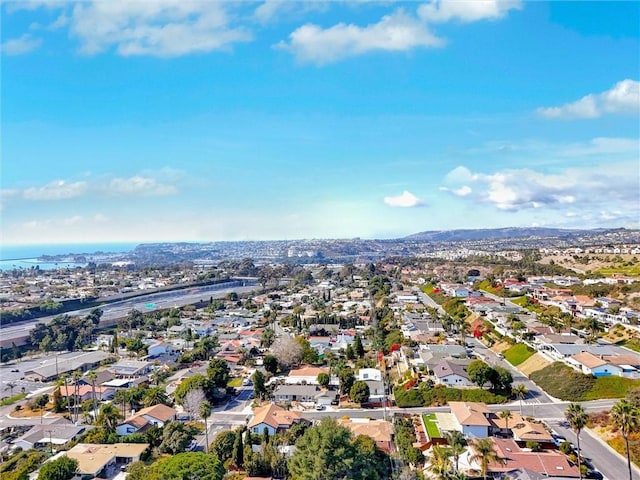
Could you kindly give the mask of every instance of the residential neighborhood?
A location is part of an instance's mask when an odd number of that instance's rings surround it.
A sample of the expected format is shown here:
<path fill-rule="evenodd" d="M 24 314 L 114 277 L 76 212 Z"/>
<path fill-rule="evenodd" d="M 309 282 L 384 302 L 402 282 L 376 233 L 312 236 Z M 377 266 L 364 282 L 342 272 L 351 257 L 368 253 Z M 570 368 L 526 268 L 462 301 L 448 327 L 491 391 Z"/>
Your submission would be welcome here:
<path fill-rule="evenodd" d="M 340 435 L 358 451 L 365 448 L 380 459 L 375 475 L 385 478 L 404 472 L 417 478 L 446 478 L 445 471 L 463 478 L 601 478 L 596 452 L 581 452 L 578 438 L 569 442 L 566 431 L 580 437 L 588 434 L 573 427 L 572 408 L 585 420 L 591 399 L 611 399 L 603 414 L 612 415 L 618 402 L 631 402 L 640 377 L 640 332 L 637 296 L 640 276 L 611 276 L 597 282 L 574 275 L 524 275 L 520 269 L 489 268 L 470 262 L 429 267 L 421 258 L 402 265 L 392 263 L 301 266 L 246 293 L 233 293 L 166 310 L 130 310 L 111 327 L 98 328 L 102 311 L 96 307 L 85 318 L 66 315 L 36 326 L 24 347 L 3 349 L 4 414 L 0 422 L 5 473 L 16 474 L 29 457 L 36 466 L 71 458 L 78 478 L 141 478 L 165 458 L 202 452 L 213 457 L 231 478 L 287 478 L 313 450 L 313 435 Z M 608 394 L 600 379 L 618 378 L 615 394 Z M 63 335 L 74 337 L 72 348 L 60 348 Z M 607 439 L 590 430 L 588 435 L 607 446 Z M 624 467 L 624 454 L 611 453 Z"/>

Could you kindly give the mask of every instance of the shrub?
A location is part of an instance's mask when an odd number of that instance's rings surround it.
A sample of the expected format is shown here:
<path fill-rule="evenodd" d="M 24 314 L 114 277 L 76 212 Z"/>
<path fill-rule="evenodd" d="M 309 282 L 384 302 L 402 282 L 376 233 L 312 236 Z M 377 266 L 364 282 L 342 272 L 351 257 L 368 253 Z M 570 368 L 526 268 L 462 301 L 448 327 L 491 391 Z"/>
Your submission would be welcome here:
<path fill-rule="evenodd" d="M 588 391 L 592 388 L 595 383 L 595 378 L 591 376 L 579 373 L 570 367 L 560 362 L 556 362 L 546 367 L 531 374 L 530 378 L 546 392 L 551 395 L 562 400 L 579 401 L 584 401 Z"/>

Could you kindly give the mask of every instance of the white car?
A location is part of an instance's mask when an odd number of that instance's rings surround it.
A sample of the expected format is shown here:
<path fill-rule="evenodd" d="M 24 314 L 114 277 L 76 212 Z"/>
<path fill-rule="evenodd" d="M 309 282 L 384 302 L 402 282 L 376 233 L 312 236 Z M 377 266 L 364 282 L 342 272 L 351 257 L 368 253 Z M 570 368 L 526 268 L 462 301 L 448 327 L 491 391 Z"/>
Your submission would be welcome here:
<path fill-rule="evenodd" d="M 315 407 L 315 408 L 317 411 L 321 411 L 325 409 L 325 406 L 321 404 L 317 404 Z"/>

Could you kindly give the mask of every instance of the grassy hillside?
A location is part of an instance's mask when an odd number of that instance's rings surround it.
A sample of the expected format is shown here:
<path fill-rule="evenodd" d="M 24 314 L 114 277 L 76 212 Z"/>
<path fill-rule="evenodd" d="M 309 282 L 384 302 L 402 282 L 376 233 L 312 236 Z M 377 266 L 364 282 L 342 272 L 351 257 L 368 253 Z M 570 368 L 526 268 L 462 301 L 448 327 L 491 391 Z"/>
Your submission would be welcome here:
<path fill-rule="evenodd" d="M 608 398 L 620 398 L 625 396 L 629 390 L 640 387 L 640 380 L 632 380 L 619 377 L 601 377 L 597 378 L 579 373 L 572 368 L 560 362 L 556 362 L 531 374 L 530 378 L 549 394 L 559 399 L 571 401 L 584 401 Z"/>

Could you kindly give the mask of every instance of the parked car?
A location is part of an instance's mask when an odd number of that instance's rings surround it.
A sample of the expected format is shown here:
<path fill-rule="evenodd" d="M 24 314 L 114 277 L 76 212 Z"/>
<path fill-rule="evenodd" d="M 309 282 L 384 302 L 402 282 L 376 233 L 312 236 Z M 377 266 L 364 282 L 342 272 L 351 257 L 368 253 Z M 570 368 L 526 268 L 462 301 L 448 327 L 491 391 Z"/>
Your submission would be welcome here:
<path fill-rule="evenodd" d="M 315 408 L 317 411 L 321 411 L 325 409 L 325 406 L 321 404 L 316 404 Z"/>

